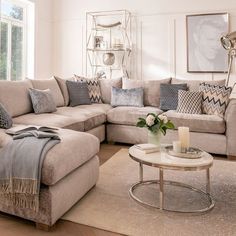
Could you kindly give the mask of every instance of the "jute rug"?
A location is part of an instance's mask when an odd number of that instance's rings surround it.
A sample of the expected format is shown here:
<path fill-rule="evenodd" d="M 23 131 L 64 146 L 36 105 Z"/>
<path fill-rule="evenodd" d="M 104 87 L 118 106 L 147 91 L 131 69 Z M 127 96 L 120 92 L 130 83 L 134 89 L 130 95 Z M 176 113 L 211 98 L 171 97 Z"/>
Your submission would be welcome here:
<path fill-rule="evenodd" d="M 229 162 L 225 160 L 215 160 L 211 172 L 211 186 L 212 194 L 216 202 L 215 208 L 208 213 L 195 215 L 194 214 L 172 213 L 144 207 L 138 204 L 128 196 L 128 191 L 132 184 L 138 181 L 138 164 L 129 158 L 127 149 L 122 149 L 100 168 L 100 178 L 97 186 L 93 189 L 76 205 L 62 218 L 62 219 L 102 229 L 127 235 L 144 236 L 174 235 L 187 236 L 193 235 L 226 236 L 236 235 L 236 162 Z M 198 194 L 184 189 L 171 186 L 165 186 L 165 203 L 170 207 L 177 209 L 196 209 L 200 207 L 204 207 L 206 203 L 206 199 Z M 194 186 L 204 190 L 206 176 L 204 171 L 192 172 L 167 171 L 164 173 L 165 179 L 183 182 Z M 157 186 L 146 186 L 135 193 L 150 203 L 158 203 L 158 191 Z M 158 177 L 158 170 L 155 168 L 148 167 L 144 168 L 144 179 L 154 179 Z"/>

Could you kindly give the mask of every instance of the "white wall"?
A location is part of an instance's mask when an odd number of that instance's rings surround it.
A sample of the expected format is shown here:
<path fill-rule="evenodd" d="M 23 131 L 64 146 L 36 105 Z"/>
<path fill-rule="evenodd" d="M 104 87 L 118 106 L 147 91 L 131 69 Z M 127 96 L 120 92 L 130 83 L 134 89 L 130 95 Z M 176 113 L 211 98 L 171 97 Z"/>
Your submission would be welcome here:
<path fill-rule="evenodd" d="M 135 71 L 133 73 L 133 77 L 139 79 L 157 79 L 169 76 L 174 76 L 179 78 L 198 79 L 210 79 L 225 78 L 226 74 L 205 74 L 187 73 L 186 63 L 186 38 L 185 15 L 195 13 L 205 13 L 226 12 L 230 12 L 230 20 L 231 30 L 236 30 L 236 7 L 235 0 L 197 0 L 180 0 L 176 1 L 172 0 L 88 0 L 53 0 L 53 70 L 54 74 L 64 77 L 69 77 L 74 73 L 81 74 L 85 74 L 85 51 L 83 47 L 85 44 L 85 12 L 91 11 L 126 9 L 132 12 L 134 16 L 133 22 L 136 33 L 134 40 L 135 55 L 137 63 Z"/>
<path fill-rule="evenodd" d="M 52 0 L 34 0 L 35 4 L 35 78 L 40 79 L 45 79 L 51 77 L 53 73 L 52 52 L 53 52 L 52 45 L 53 41 L 52 40 L 53 37 L 52 30 L 53 25 L 52 20 Z"/>

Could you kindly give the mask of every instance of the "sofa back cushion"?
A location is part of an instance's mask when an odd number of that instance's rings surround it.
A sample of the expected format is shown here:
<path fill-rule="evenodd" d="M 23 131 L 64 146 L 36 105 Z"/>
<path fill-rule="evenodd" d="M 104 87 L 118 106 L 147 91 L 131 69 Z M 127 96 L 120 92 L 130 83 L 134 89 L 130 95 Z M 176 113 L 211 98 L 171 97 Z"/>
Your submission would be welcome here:
<path fill-rule="evenodd" d="M 100 89 L 101 90 L 102 102 L 107 104 L 111 104 L 111 95 L 112 87 L 118 88 L 122 88 L 122 78 L 117 78 L 113 79 L 99 79 Z"/>
<path fill-rule="evenodd" d="M 209 84 L 213 85 L 217 85 L 221 86 L 225 85 L 225 80 L 206 81 L 200 80 L 184 80 L 180 79 L 172 78 L 171 83 L 174 84 L 184 84 L 186 83 L 188 87 L 189 90 L 192 91 L 198 91 L 201 83 L 203 82 L 207 82 Z"/>
<path fill-rule="evenodd" d="M 62 94 L 64 98 L 64 106 L 68 106 L 69 104 L 69 96 L 68 89 L 66 83 L 67 79 L 69 81 L 75 81 L 75 78 L 74 77 L 66 79 L 64 79 L 54 76 L 54 77 L 56 80 L 61 90 Z"/>
<path fill-rule="evenodd" d="M 51 79 L 39 80 L 31 80 L 32 84 L 33 84 L 33 88 L 40 90 L 43 90 L 50 89 L 51 92 L 54 100 L 56 102 L 56 106 L 59 107 L 65 106 L 64 105 L 65 103 L 64 98 L 62 94 L 61 90 L 55 78 L 53 76 Z"/>
<path fill-rule="evenodd" d="M 123 79 L 123 80 L 122 88 L 125 89 L 140 88 L 141 86 L 144 90 L 144 105 L 146 106 L 150 106 L 159 107 L 160 105 L 160 84 L 169 84 L 171 80 L 169 77 L 168 79 L 158 80 L 146 80 L 148 81 L 143 80 L 139 80 Z"/>
<path fill-rule="evenodd" d="M 32 106 L 31 101 L 28 90 L 33 87 L 32 86 L 31 82 L 27 80 L 22 80 L 24 81 L 0 81 L 0 102 L 5 108 L 8 112 L 10 116 L 14 117 L 18 116 L 32 112 Z"/>

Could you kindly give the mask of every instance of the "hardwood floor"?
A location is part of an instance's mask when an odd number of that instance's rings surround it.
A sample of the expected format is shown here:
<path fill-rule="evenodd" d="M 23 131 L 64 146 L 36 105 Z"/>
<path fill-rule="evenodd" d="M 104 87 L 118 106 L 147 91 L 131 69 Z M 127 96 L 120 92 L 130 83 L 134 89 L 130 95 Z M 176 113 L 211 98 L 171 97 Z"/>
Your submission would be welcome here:
<path fill-rule="evenodd" d="M 55 236 L 112 236 L 116 236 L 121 235 L 114 233 L 83 225 L 77 224 L 71 222 L 60 220 L 57 222 L 50 232 L 46 232 L 36 229 L 34 223 L 20 218 L 1 213 L 0 216 L 0 235 L 3 236 L 48 236 L 46 235 Z M 122 148 L 127 148 L 130 146 L 124 145 L 118 145 L 102 144 L 101 149 L 98 155 L 100 159 L 100 163 L 101 165 L 111 158 L 112 156 Z"/>

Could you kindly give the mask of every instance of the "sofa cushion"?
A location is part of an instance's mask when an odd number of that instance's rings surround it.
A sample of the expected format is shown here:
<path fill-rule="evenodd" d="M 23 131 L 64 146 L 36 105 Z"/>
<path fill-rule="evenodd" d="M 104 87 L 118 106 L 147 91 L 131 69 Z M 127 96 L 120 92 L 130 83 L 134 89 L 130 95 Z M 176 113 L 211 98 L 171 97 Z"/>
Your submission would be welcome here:
<path fill-rule="evenodd" d="M 160 84 L 167 83 L 167 84 L 170 83 L 171 79 L 155 80 L 149 80 L 145 81 L 141 80 L 137 80 L 125 79 L 123 77 L 123 83 L 122 88 L 125 89 L 140 88 L 140 87 L 144 88 L 144 105 L 146 106 L 150 106 L 159 107 L 160 105 Z"/>
<path fill-rule="evenodd" d="M 32 83 L 34 88 L 37 89 L 41 90 L 50 89 L 52 93 L 54 100 L 56 103 L 57 107 L 59 107 L 64 106 L 65 102 L 64 103 L 64 98 L 62 94 L 61 90 L 55 78 L 53 76 L 51 79 L 37 80 L 38 79 L 32 80 L 31 81 Z"/>
<path fill-rule="evenodd" d="M 178 105 L 178 91 L 181 90 L 187 90 L 187 84 L 161 84 L 160 87 L 160 109 L 165 111 L 170 110 L 176 110 L 176 109 Z"/>
<path fill-rule="evenodd" d="M 31 99 L 34 111 L 34 113 L 38 114 L 43 113 L 51 113 L 56 111 L 56 104 L 54 100 L 51 92 L 50 89 L 43 90 L 33 89 L 29 89 L 29 92 Z"/>
<path fill-rule="evenodd" d="M 174 124 L 176 129 L 177 128 L 182 126 L 186 126 L 190 128 L 190 131 L 195 132 L 212 133 L 221 134 L 225 133 L 226 127 L 226 125 L 224 119 L 218 116 L 214 115 L 210 115 L 200 114 L 202 115 L 196 114 L 190 114 L 178 113 L 175 111 L 171 110 L 164 113 Z"/>
<path fill-rule="evenodd" d="M 198 91 L 199 89 L 200 84 L 203 82 L 207 82 L 208 84 L 215 85 L 225 85 L 225 80 L 219 80 L 211 81 L 195 80 L 187 80 L 172 78 L 171 83 L 174 84 L 181 84 L 186 83 L 190 91 Z"/>
<path fill-rule="evenodd" d="M 42 170 L 42 174 L 41 183 L 48 185 L 53 185 L 70 173 L 94 157 L 98 153 L 99 149 L 99 140 L 95 136 L 83 132 L 79 132 L 65 129 L 60 129 L 57 131 L 62 141 L 51 149 L 50 149 L 45 158 L 43 163 Z M 0 146 L 4 146 L 12 140 L 12 136 L 5 134 L 4 130 L 0 129 Z"/>
<path fill-rule="evenodd" d="M 11 128 L 13 123 L 12 118 L 7 111 L 4 106 L 0 103 L 0 128 L 7 129 Z"/>
<path fill-rule="evenodd" d="M 204 82 L 200 84 L 200 88 L 199 89 L 203 94 L 203 100 L 202 107 L 203 113 L 211 115 L 218 115 L 222 117 L 224 116 L 229 100 L 232 90 L 232 88 L 230 87 L 225 86 L 211 85 Z"/>
<path fill-rule="evenodd" d="M 28 90 L 28 89 L 33 87 L 30 81 L 25 80 L 23 81 L 0 81 L 0 102 L 5 108 L 12 117 L 20 116 L 21 115 L 32 112 L 32 106 L 31 101 Z"/>
<path fill-rule="evenodd" d="M 74 75 L 76 80 L 79 81 L 86 82 L 88 86 L 89 96 L 92 104 L 93 103 L 102 103 L 102 99 L 100 87 L 98 78 L 89 78 L 83 77 L 76 75 Z"/>
<path fill-rule="evenodd" d="M 42 173 L 42 178 L 41 182 L 47 185 L 53 185 L 68 174 L 82 165 L 95 156 L 99 151 L 99 147 L 100 143 L 98 139 L 93 135 L 82 132 L 77 132 L 70 130 L 66 130 L 62 129 L 58 131 L 61 139 L 61 143 L 53 147 L 47 154 L 43 164 Z M 82 181 L 81 179 L 77 181 Z"/>
<path fill-rule="evenodd" d="M 69 99 L 69 106 L 72 107 L 80 105 L 86 105 L 91 104 L 88 87 L 87 82 L 77 81 L 66 81 L 67 89 L 68 87 Z"/>
<path fill-rule="evenodd" d="M 122 106 L 142 107 L 144 106 L 143 103 L 143 92 L 144 94 L 143 88 L 124 89 L 112 87 L 112 93 L 111 104 L 113 107 Z"/>
<path fill-rule="evenodd" d="M 141 107 L 143 108 L 137 107 L 117 107 L 112 109 L 107 113 L 107 118 L 108 122 L 115 124 L 128 125 L 136 126 L 139 116 L 145 118 L 148 113 L 154 113 L 158 115 L 164 112 L 159 109 L 154 107 Z"/>
<path fill-rule="evenodd" d="M 102 97 L 102 102 L 108 104 L 112 103 L 111 102 L 111 93 L 112 87 L 118 88 L 122 88 L 122 78 L 116 78 L 114 79 L 99 79 L 100 88 Z"/>
<path fill-rule="evenodd" d="M 176 110 L 177 110 L 178 113 L 199 114 L 202 114 L 202 108 L 201 110 L 202 102 L 202 92 L 189 91 L 179 90 L 178 93 L 178 105 Z"/>
<path fill-rule="evenodd" d="M 62 128 L 75 130 L 78 131 L 84 131 L 84 122 L 81 120 L 74 118 L 53 113 L 49 113 L 39 114 L 30 113 L 28 114 L 17 117 L 13 119 L 14 124 L 21 124 L 32 125 L 45 126 Z"/>
<path fill-rule="evenodd" d="M 69 105 L 69 95 L 66 83 L 67 79 L 69 81 L 75 81 L 75 78 L 74 77 L 66 79 L 62 79 L 58 77 L 54 76 L 54 77 L 56 80 L 61 90 L 62 94 L 64 98 L 64 103 L 65 101 L 64 105 L 67 106 Z"/>
<path fill-rule="evenodd" d="M 106 121 L 106 115 L 107 111 L 111 109 L 111 106 L 107 104 L 94 104 L 90 105 L 83 105 L 75 107 L 64 107 L 58 108 L 56 114 L 65 116 L 82 121 L 84 124 L 84 131 L 88 131 L 105 123 Z"/>

